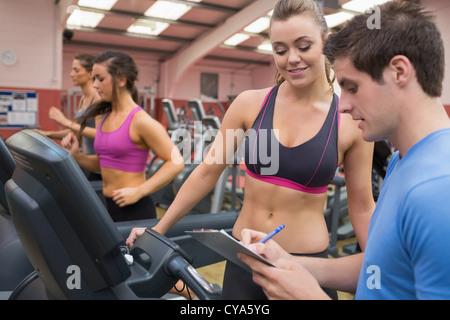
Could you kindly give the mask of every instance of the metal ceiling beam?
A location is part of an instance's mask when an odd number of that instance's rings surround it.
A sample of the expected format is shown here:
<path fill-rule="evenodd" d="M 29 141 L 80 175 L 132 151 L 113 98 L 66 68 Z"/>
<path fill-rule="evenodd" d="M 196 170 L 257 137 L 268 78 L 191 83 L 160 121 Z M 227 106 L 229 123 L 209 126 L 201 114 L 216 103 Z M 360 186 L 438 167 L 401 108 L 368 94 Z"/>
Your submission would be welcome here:
<path fill-rule="evenodd" d="M 184 20 L 181 19 L 177 20 L 172 20 L 154 17 L 146 16 L 142 14 L 138 13 L 120 10 L 105 10 L 83 6 L 79 6 L 79 9 L 85 11 L 99 13 L 106 15 L 111 15 L 122 16 L 134 19 L 139 19 L 153 21 L 162 22 L 171 24 L 176 25 L 182 25 L 198 27 L 207 28 L 211 28 L 215 27 L 215 25 L 203 23 Z"/>
<path fill-rule="evenodd" d="M 263 50 L 260 50 L 260 49 L 248 46 L 239 45 L 237 46 L 231 46 L 223 44 L 219 47 L 223 49 L 234 50 L 238 50 L 252 52 L 268 55 L 272 56 L 272 54 L 274 53 Z"/>
<path fill-rule="evenodd" d="M 210 10 L 223 12 L 231 14 L 235 14 L 240 10 L 231 7 L 220 5 L 201 2 L 195 2 L 184 0 L 166 0 L 171 2 L 180 3 L 188 5 L 192 7 Z"/>
<path fill-rule="evenodd" d="M 202 59 L 209 60 L 221 61 L 230 62 L 244 64 L 252 64 L 266 66 L 270 66 L 271 64 L 270 62 L 266 61 L 251 60 L 247 59 L 242 59 L 225 57 L 219 56 L 210 55 L 206 56 Z"/>
<path fill-rule="evenodd" d="M 164 57 L 159 58 L 161 59 L 174 55 L 176 53 L 175 51 L 161 50 L 150 48 L 138 47 L 134 46 L 102 43 L 94 42 L 96 43 L 86 41 L 68 40 L 64 40 L 63 42 L 65 46 L 69 46 L 73 45 L 77 46 L 96 47 L 105 49 L 112 49 L 120 51 L 126 51 L 130 50 L 160 55 Z M 209 60 L 221 61 L 237 63 L 246 64 L 254 64 L 259 65 L 268 66 L 272 63 L 265 61 L 261 61 L 245 59 L 232 58 L 212 55 L 204 56 L 204 59 Z"/>
<path fill-rule="evenodd" d="M 163 74 L 166 75 L 162 82 L 162 90 L 161 95 L 171 97 L 176 89 L 176 84 L 187 69 L 198 60 L 204 57 L 215 48 L 223 43 L 227 39 L 244 28 L 250 23 L 271 11 L 278 0 L 256 0 L 246 7 L 226 20 L 226 21 L 201 37 L 185 48 L 178 51 L 176 55 L 163 64 Z"/>
<path fill-rule="evenodd" d="M 190 39 L 177 37 L 167 36 L 155 36 L 137 33 L 133 33 L 109 28 L 97 28 L 99 27 L 94 28 L 86 27 L 79 27 L 70 30 L 74 31 L 78 31 L 96 33 L 100 33 L 118 35 L 128 37 L 138 38 L 152 40 L 167 41 L 172 42 L 176 42 L 184 44 L 191 43 L 195 39 Z"/>
<path fill-rule="evenodd" d="M 119 51 L 126 51 L 130 50 L 142 52 L 164 56 L 165 57 L 170 56 L 176 53 L 175 51 L 162 50 L 151 48 L 139 47 L 135 46 L 123 45 L 103 43 L 84 41 L 70 40 L 64 40 L 63 42 L 65 46 L 69 46 L 74 45 L 78 46 L 95 47 L 106 49 L 113 49 Z"/>

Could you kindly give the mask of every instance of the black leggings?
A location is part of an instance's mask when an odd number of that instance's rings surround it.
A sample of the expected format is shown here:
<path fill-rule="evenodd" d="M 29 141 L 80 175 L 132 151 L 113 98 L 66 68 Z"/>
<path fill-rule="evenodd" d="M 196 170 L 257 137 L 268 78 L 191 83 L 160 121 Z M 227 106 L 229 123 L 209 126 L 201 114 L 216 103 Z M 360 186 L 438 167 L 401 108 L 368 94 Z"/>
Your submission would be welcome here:
<path fill-rule="evenodd" d="M 253 282 L 251 273 L 231 262 L 227 260 L 223 283 L 222 298 L 225 300 L 268 300 L 261 287 Z M 293 254 L 291 255 L 298 256 L 328 258 L 327 250 L 323 252 L 315 254 Z M 330 296 L 331 299 L 338 300 L 337 291 L 325 288 L 321 288 Z"/>
<path fill-rule="evenodd" d="M 110 198 L 105 197 L 107 209 L 114 222 L 127 221 L 134 220 L 151 219 L 156 218 L 156 209 L 153 201 L 150 195 L 140 199 L 137 203 L 124 207 L 120 207 Z"/>

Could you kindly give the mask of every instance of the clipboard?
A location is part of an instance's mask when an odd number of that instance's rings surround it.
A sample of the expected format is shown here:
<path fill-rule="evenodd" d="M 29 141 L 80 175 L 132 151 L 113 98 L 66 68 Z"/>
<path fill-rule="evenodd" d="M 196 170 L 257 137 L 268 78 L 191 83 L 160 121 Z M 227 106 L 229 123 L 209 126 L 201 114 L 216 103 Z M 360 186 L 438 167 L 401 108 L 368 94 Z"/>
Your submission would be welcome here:
<path fill-rule="evenodd" d="M 240 252 L 246 254 L 263 262 L 271 266 L 275 266 L 262 256 L 247 247 L 228 234 L 225 230 L 221 230 L 204 230 L 184 231 L 189 235 L 217 253 L 249 272 L 252 272 L 251 268 L 237 257 L 237 253 Z"/>

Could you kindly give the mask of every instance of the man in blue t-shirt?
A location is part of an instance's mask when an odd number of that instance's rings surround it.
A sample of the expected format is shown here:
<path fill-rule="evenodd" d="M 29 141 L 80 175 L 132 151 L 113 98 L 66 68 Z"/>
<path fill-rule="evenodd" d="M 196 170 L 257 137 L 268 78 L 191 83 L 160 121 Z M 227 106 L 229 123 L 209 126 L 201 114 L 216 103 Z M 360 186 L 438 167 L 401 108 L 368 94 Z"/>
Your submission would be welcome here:
<path fill-rule="evenodd" d="M 289 299 L 314 299 L 327 298 L 320 287 L 356 292 L 356 299 L 450 299 L 450 277 L 448 273 L 450 262 L 450 121 L 440 99 L 444 74 L 444 48 L 440 33 L 431 16 L 416 1 L 394 0 L 377 7 L 371 11 L 355 17 L 340 31 L 326 41 L 323 51 L 332 64 L 342 91 L 339 112 L 350 114 L 357 123 L 365 140 L 372 141 L 387 139 L 398 150 L 391 159 L 378 201 L 371 220 L 365 252 L 347 257 L 327 260 L 291 256 L 271 240 L 263 244 L 255 244 L 264 234 L 249 230 L 243 230 L 242 241 L 274 263 L 277 268 L 267 266 L 247 256 L 239 255 L 241 259 L 252 267 L 254 281 L 263 287 L 268 298 Z"/>
<path fill-rule="evenodd" d="M 377 206 L 373 214 L 356 295 L 356 299 L 450 299 L 450 278 L 448 274 L 450 262 L 450 208 L 449 204 L 450 186 L 450 129 L 442 129 L 430 134 L 410 148 L 402 158 L 397 152 L 390 161 Z"/>

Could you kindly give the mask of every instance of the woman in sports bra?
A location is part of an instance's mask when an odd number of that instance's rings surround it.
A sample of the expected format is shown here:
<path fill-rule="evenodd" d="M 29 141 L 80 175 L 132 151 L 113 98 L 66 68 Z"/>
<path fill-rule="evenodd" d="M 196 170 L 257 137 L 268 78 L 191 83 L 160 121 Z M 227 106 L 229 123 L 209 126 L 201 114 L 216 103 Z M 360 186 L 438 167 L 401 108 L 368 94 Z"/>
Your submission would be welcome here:
<path fill-rule="evenodd" d="M 162 125 L 136 104 L 138 97 L 138 92 L 134 84 L 138 74 L 137 68 L 131 57 L 123 53 L 118 52 L 106 51 L 95 58 L 93 70 L 94 76 L 94 86 L 100 95 L 101 101 L 90 107 L 84 115 L 79 119 L 82 132 L 88 118 L 97 118 L 97 130 L 94 144 L 96 155 L 86 155 L 80 152 L 77 138 L 70 132 L 62 141 L 62 146 L 71 153 L 80 166 L 88 170 L 101 172 L 103 184 L 103 193 L 106 199 L 108 210 L 114 221 L 121 221 L 156 218 L 156 210 L 150 195 L 169 183 L 184 167 L 183 159 Z M 147 181 L 145 171 L 149 154 L 150 149 L 166 163 Z"/>
<path fill-rule="evenodd" d="M 220 129 L 221 139 L 216 138 L 211 152 L 186 181 L 162 219 L 153 229 L 164 234 L 213 188 L 228 162 L 226 155 L 232 155 L 245 138 L 247 171 L 243 205 L 232 232 L 235 238 L 241 239 L 241 231 L 246 228 L 269 233 L 282 224 L 287 227 L 273 238 L 287 251 L 296 254 L 327 257 L 329 238 L 323 212 L 327 196 L 327 188 L 339 166 L 344 165 L 349 213 L 360 246 L 364 250 L 370 217 L 374 208 L 371 184 L 373 145 L 363 141 L 361 134 L 350 116 L 338 112 L 339 99 L 334 93 L 330 67 L 322 53 L 322 45 L 328 31 L 324 17 L 314 0 L 281 0 L 276 4 L 272 17 L 270 33 L 275 65 L 277 69 L 276 86 L 260 90 L 252 90 L 241 93 L 226 112 Z M 252 282 L 252 274 L 228 261 L 225 272 L 222 295 L 224 299 L 265 299 L 262 289 Z M 127 240 L 127 245 L 131 246 L 144 229 L 134 229 Z M 336 292 L 328 292 L 333 298 L 337 297 Z"/>

